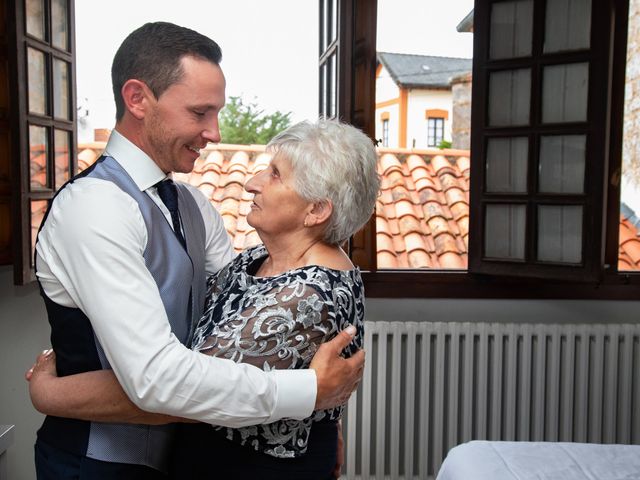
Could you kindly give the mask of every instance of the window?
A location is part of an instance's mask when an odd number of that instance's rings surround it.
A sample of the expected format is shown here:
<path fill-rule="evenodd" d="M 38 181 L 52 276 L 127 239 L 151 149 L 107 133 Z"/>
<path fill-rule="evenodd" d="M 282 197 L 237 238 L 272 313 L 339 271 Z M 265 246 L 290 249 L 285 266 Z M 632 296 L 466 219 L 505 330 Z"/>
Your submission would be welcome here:
<path fill-rule="evenodd" d="M 474 48 L 470 145 L 472 153 L 470 173 L 469 271 L 442 272 L 407 270 L 383 270 L 375 249 L 392 239 L 377 238 L 368 244 L 358 245 L 355 251 L 372 263 L 363 265 L 368 295 L 384 297 L 422 296 L 483 298 L 528 297 L 563 298 L 638 298 L 640 278 L 632 273 L 618 273 L 619 183 L 624 99 L 623 94 L 628 2 L 503 0 L 476 3 L 475 11 L 464 20 L 473 24 Z M 375 72 L 354 69 L 342 85 L 347 90 L 375 76 Z M 433 168 L 450 169 L 450 161 L 443 155 Z M 350 18 L 343 17 L 339 24 L 353 26 L 355 11 Z M 348 108 L 337 115 L 353 119 L 353 110 Z M 437 129 L 435 122 L 431 125 L 434 139 Z M 375 33 L 364 33 L 371 42 Z"/>
<path fill-rule="evenodd" d="M 74 3 L 70 0 L 22 0 L 10 3 L 8 22 L 15 30 L 9 32 L 9 69 L 5 72 L 12 102 L 10 127 L 0 131 L 3 137 L 12 139 L 11 146 L 3 142 L 1 148 L 7 153 L 0 162 L 11 162 L 11 186 L 14 208 L 9 216 L 4 213 L 0 216 L 3 229 L 9 229 L 15 249 L 11 259 L 14 265 L 14 280 L 18 285 L 33 281 L 33 250 L 37 231 L 49 201 L 60 186 L 70 178 L 76 167 L 76 150 L 74 58 Z"/>
<path fill-rule="evenodd" d="M 384 147 L 388 147 L 389 145 L 389 120 L 387 119 L 383 119 L 382 122 L 382 146 Z"/>
<path fill-rule="evenodd" d="M 368 134 L 370 138 L 375 139 L 375 62 L 370 61 L 375 58 L 376 12 L 376 1 L 362 0 L 319 0 L 320 14 L 320 98 L 319 109 L 321 115 L 326 112 L 324 90 L 337 92 L 337 106 L 336 115 L 341 119 L 352 124 Z M 348 252 L 355 263 L 365 269 L 375 269 L 375 225 L 373 219 L 349 241 Z M 331 86 L 323 87 L 323 70 L 330 55 L 335 55 L 338 75 L 330 77 Z M 336 38 L 328 46 L 323 33 L 333 17 L 338 19 L 336 26 Z M 337 11 L 337 17 L 332 13 Z"/>
<path fill-rule="evenodd" d="M 444 139 L 444 118 L 427 118 L 427 146 L 431 147 L 435 147 L 439 146 Z"/>

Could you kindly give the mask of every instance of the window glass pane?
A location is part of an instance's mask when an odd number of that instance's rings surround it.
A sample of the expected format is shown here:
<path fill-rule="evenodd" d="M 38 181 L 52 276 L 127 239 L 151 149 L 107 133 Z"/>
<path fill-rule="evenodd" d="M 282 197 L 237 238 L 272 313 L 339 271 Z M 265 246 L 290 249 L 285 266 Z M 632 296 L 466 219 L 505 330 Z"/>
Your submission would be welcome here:
<path fill-rule="evenodd" d="M 337 8 L 338 0 L 328 0 L 330 1 L 331 9 L 331 33 L 330 42 L 334 41 L 337 37 Z"/>
<path fill-rule="evenodd" d="M 525 260 L 525 241 L 526 207 L 523 205 L 493 205 L 487 205 L 485 215 L 485 224 L 484 253 L 485 257 L 510 260 Z"/>
<path fill-rule="evenodd" d="M 551 123 L 587 121 L 588 63 L 573 64 L 549 66 L 544 68 L 543 79 L 543 92 L 542 117 L 544 123 Z"/>
<path fill-rule="evenodd" d="M 490 43 L 490 58 L 496 59 L 529 56 L 531 54 L 532 38 L 533 4 L 532 0 L 523 0 L 519 1 L 503 2 L 493 4 L 491 8 Z"/>
<path fill-rule="evenodd" d="M 591 0 L 554 0 L 546 2 L 545 25 L 545 32 L 544 53 L 589 48 L 590 44 L 591 20 Z"/>
<path fill-rule="evenodd" d="M 43 0 L 26 0 L 26 30 L 28 34 L 42 40 L 45 40 L 45 22 Z"/>
<path fill-rule="evenodd" d="M 505 71 L 495 72 L 490 75 L 489 86 L 489 124 L 492 126 L 502 126 L 525 125 L 529 123 L 530 106 L 531 76 L 529 69 L 521 69 Z"/>
<path fill-rule="evenodd" d="M 47 128 L 30 125 L 29 130 L 30 154 L 30 187 L 32 191 L 36 191 L 49 188 L 48 179 L 48 151 Z"/>
<path fill-rule="evenodd" d="M 68 19 L 67 4 L 68 0 L 51 0 L 52 32 L 52 40 L 53 46 L 63 50 L 68 50 Z"/>
<path fill-rule="evenodd" d="M 321 53 L 325 51 L 330 41 L 329 36 L 330 25 L 329 20 L 329 0 L 321 0 L 321 30 L 320 34 L 321 44 Z"/>
<path fill-rule="evenodd" d="M 70 172 L 70 159 L 69 155 L 70 151 L 70 134 L 68 131 L 56 129 L 54 133 L 55 137 L 54 139 L 55 163 L 55 190 L 59 189 L 69 178 Z"/>
<path fill-rule="evenodd" d="M 427 146 L 432 147 L 438 147 L 444 139 L 444 118 L 428 118 L 427 121 Z"/>
<path fill-rule="evenodd" d="M 69 98 L 70 83 L 69 80 L 69 65 L 67 62 L 57 59 L 53 59 L 53 82 L 54 92 L 53 96 L 54 110 L 54 117 L 59 118 L 70 119 Z"/>
<path fill-rule="evenodd" d="M 634 0 L 629 3 L 629 16 L 625 90 L 623 145 L 620 222 L 619 229 L 619 246 L 618 269 L 622 271 L 640 271 L 640 0 Z"/>
<path fill-rule="evenodd" d="M 320 90 L 320 113 L 322 117 L 326 117 L 329 113 L 327 108 L 328 90 L 328 76 L 327 78 L 328 70 L 328 62 L 325 62 L 320 68 L 320 80 L 319 84 Z"/>
<path fill-rule="evenodd" d="M 540 206 L 538 210 L 538 241 L 537 258 L 541 261 L 560 263 L 579 264 L 582 260 L 582 240 L 583 206 L 551 205 L 553 206 Z"/>
<path fill-rule="evenodd" d="M 382 146 L 384 147 L 388 147 L 389 143 L 389 120 L 383 120 L 382 123 Z"/>
<path fill-rule="evenodd" d="M 586 135 L 567 135 L 565 136 L 541 136 L 539 166 L 539 191 L 545 193 L 572 193 L 579 194 L 584 192 L 585 155 L 586 151 Z"/>
<path fill-rule="evenodd" d="M 45 56 L 43 52 L 36 50 L 32 48 L 28 48 L 28 91 L 29 109 L 30 113 L 45 115 L 47 114 L 46 107 L 46 77 Z"/>
<path fill-rule="evenodd" d="M 376 209 L 376 256 L 378 269 L 418 269 L 457 270 L 466 269 L 469 231 L 469 145 L 473 40 L 472 23 L 473 0 L 465 0 L 453 9 L 436 0 L 414 1 L 410 8 L 396 0 L 377 0 L 376 46 L 378 63 L 375 79 L 375 137 L 384 149 L 378 151 L 378 163 L 382 186 Z M 364 85 L 356 85 L 355 95 L 362 95 Z M 434 150 L 437 145 L 448 146 L 453 150 Z"/>
<path fill-rule="evenodd" d="M 526 193 L 527 189 L 528 141 L 527 137 L 517 137 L 515 138 L 493 138 L 488 140 L 487 148 L 486 171 L 486 190 L 490 193 Z"/>
<path fill-rule="evenodd" d="M 333 54 L 330 59 L 330 67 L 329 71 L 330 79 L 329 91 L 330 99 L 330 111 L 329 115 L 333 118 L 337 115 L 337 54 Z"/>
<path fill-rule="evenodd" d="M 37 234 L 47 209 L 48 204 L 48 200 L 40 200 L 36 201 L 32 201 L 30 207 L 30 222 L 31 230 L 30 228 L 31 246 L 31 266 L 33 266 L 34 255 L 35 251 L 35 245 Z"/>

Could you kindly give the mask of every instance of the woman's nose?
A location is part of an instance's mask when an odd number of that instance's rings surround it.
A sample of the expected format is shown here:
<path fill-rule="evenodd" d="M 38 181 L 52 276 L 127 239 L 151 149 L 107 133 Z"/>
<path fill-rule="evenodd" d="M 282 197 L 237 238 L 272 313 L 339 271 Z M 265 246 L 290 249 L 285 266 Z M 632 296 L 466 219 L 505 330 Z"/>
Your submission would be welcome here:
<path fill-rule="evenodd" d="M 259 184 L 258 180 L 257 176 L 258 177 L 259 173 L 253 177 L 246 182 L 244 186 L 244 188 L 247 192 L 256 194 L 259 190 L 258 184 Z"/>

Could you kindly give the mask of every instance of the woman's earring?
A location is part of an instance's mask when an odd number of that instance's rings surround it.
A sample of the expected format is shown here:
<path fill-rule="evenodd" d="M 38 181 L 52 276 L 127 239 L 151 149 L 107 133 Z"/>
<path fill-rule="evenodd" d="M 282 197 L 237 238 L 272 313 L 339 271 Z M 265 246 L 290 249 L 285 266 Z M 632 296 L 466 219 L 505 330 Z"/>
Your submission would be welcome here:
<path fill-rule="evenodd" d="M 303 225 L 306 229 L 308 226 L 307 221 L 305 217 L 304 223 L 303 221 Z"/>

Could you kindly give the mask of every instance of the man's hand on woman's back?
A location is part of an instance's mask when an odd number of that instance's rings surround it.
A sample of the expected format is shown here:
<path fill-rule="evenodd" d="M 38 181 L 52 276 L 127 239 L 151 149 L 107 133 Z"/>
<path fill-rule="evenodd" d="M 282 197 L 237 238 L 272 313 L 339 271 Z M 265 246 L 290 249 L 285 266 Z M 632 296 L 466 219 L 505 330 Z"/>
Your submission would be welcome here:
<path fill-rule="evenodd" d="M 321 345 L 310 364 L 310 368 L 315 370 L 317 379 L 317 392 L 315 410 L 327 409 L 346 404 L 351 394 L 357 387 L 362 377 L 364 367 L 365 355 L 364 350 L 360 350 L 348 359 L 343 358 L 340 354 L 352 341 L 356 332 L 355 327 L 351 326 L 338 334 L 334 339 Z"/>

